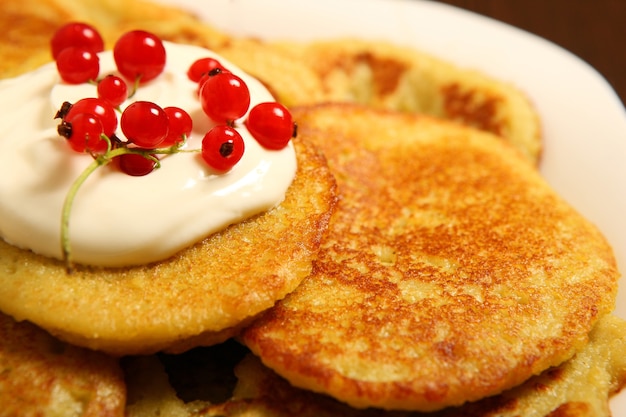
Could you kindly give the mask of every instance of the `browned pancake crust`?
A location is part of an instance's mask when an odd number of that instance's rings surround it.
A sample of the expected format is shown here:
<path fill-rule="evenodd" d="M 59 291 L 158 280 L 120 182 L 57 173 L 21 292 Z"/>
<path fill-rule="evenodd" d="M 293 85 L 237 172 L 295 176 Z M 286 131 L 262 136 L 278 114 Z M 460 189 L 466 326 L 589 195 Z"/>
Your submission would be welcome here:
<path fill-rule="evenodd" d="M 295 140 L 299 170 L 282 203 L 269 211 L 211 236 L 167 260 L 151 265 L 117 269 L 108 269 L 81 267 L 68 276 L 62 263 L 0 242 L 0 310 L 17 318 L 31 321 L 60 338 L 75 344 L 118 354 L 152 353 L 163 349 L 180 350 L 196 345 L 217 343 L 233 335 L 240 324 L 266 309 L 295 288 L 309 273 L 334 204 L 334 180 L 328 170 L 324 157 L 310 143 L 303 140 Z"/>
<path fill-rule="evenodd" d="M 0 415 L 7 417 L 66 416 L 101 417 L 124 417 L 126 390 L 123 373 L 116 360 L 103 354 L 65 344 L 55 339 L 40 329 L 28 323 L 18 323 L 8 316 L 0 313 Z"/>
<path fill-rule="evenodd" d="M 450 120 L 496 134 L 511 143 L 533 164 L 539 164 L 542 148 L 542 136 L 540 120 L 533 104 L 525 94 L 512 84 L 496 79 L 478 71 L 462 67 L 414 49 L 382 41 L 371 41 L 348 38 L 314 42 L 305 45 L 285 43 L 277 45 L 308 64 L 319 76 L 323 86 L 332 101 L 355 102 L 373 107 L 426 114 Z"/>
<path fill-rule="evenodd" d="M 520 156 L 494 136 L 437 120 L 346 105 L 330 105 L 295 109 L 302 135 L 321 145 L 338 182 L 339 202 L 311 276 L 302 285 L 243 333 L 243 340 L 268 365 L 295 385 L 331 395 L 354 406 L 422 410 L 433 410 L 496 394 L 568 358 L 585 344 L 588 334 L 596 320 L 613 309 L 619 275 L 611 249 L 596 228 L 568 206 Z"/>

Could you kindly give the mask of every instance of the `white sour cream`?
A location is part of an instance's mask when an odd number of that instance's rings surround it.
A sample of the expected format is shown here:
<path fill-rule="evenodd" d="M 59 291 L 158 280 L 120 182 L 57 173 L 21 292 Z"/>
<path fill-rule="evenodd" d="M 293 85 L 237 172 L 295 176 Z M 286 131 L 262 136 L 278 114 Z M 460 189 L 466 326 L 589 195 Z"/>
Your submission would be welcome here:
<path fill-rule="evenodd" d="M 202 159 L 199 152 L 181 153 L 165 157 L 161 162 L 161 168 L 143 177 L 128 176 L 109 166 L 98 168 L 78 191 L 70 216 L 70 238 L 73 260 L 78 263 L 102 266 L 122 266 L 142 264 L 162 260 L 209 235 L 244 219 L 269 209 L 281 202 L 295 175 L 296 159 L 292 144 L 280 151 L 265 150 L 253 139 L 240 120 L 236 125 L 245 142 L 245 152 L 238 164 L 225 174 L 216 174 Z M 82 98 L 97 96 L 95 84 L 68 85 L 60 81 L 54 62 L 19 77 L 0 81 L 0 236 L 9 243 L 48 257 L 62 258 L 60 235 L 62 207 L 71 184 L 93 160 L 90 156 L 74 152 L 56 130 L 59 120 L 52 119 L 64 101 L 75 102 Z M 163 75 L 139 88 L 132 100 L 150 100 L 163 107 L 177 106 L 186 110 L 193 119 L 194 127 L 185 149 L 200 149 L 203 136 L 214 125 L 202 111 L 197 95 L 197 85 L 187 78 L 187 69 L 196 59 L 212 56 L 245 81 L 251 91 L 251 107 L 257 103 L 275 100 L 262 84 L 219 56 L 205 49 L 165 42 L 167 62 Z M 117 73 L 111 52 L 100 53 L 100 76 Z"/>

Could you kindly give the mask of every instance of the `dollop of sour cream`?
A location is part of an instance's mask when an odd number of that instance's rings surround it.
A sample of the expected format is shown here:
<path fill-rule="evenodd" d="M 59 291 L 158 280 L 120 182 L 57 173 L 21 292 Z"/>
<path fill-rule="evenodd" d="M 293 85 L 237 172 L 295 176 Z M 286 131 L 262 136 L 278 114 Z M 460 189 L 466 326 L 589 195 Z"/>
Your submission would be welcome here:
<path fill-rule="evenodd" d="M 203 161 L 199 152 L 183 152 L 163 157 L 160 168 L 142 178 L 129 176 L 108 165 L 97 169 L 77 192 L 71 212 L 69 233 L 73 261 L 83 264 L 117 267 L 149 263 L 165 259 L 209 235 L 273 207 L 281 202 L 295 175 L 296 159 L 292 144 L 279 151 L 263 149 L 243 126 L 246 115 L 234 123 L 245 141 L 245 151 L 241 160 L 227 173 L 216 173 Z M 0 81 L 0 236 L 10 244 L 49 257 L 62 258 L 60 237 L 62 208 L 71 184 L 93 160 L 91 156 L 74 152 L 56 130 L 60 121 L 53 118 L 64 101 L 75 102 L 82 98 L 97 97 L 96 86 L 91 84 L 70 85 L 60 81 L 55 64 L 51 63 L 19 77 Z M 246 82 L 251 94 L 251 109 L 256 103 L 275 100 L 262 84 L 223 58 L 203 48 L 164 42 L 167 56 L 166 68 L 158 78 L 142 86 L 125 106 L 136 100 L 153 101 L 162 107 L 175 106 L 187 110 L 195 125 L 184 149 L 200 149 L 203 136 L 214 124 L 202 111 L 197 95 L 197 84 L 189 80 L 185 72 L 198 58 L 213 57 Z M 100 75 L 117 74 L 111 51 L 100 53 Z"/>

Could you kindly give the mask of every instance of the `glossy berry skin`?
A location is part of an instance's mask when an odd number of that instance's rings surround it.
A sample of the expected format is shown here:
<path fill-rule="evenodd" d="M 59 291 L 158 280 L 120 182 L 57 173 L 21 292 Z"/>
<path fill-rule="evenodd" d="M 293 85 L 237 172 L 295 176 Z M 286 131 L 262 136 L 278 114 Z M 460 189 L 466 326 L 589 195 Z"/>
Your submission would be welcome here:
<path fill-rule="evenodd" d="M 199 95 L 200 100 L 203 111 L 209 118 L 218 123 L 224 123 L 228 124 L 245 115 L 250 105 L 250 93 L 248 88 L 244 81 L 236 75 L 226 71 L 218 71 L 207 79 L 201 87 Z"/>
<path fill-rule="evenodd" d="M 70 47 L 83 47 L 95 53 L 100 52 L 104 50 L 104 43 L 102 38 L 98 31 L 90 25 L 80 22 L 71 22 L 60 27 L 55 33 L 51 39 L 50 43 L 52 56 L 56 60 L 60 52 L 64 49 Z"/>
<path fill-rule="evenodd" d="M 123 154 L 115 158 L 116 161 L 120 170 L 130 176 L 144 176 L 150 173 L 155 169 L 157 162 L 154 160 L 140 154 L 131 153 L 127 154 Z M 156 155 L 151 155 L 155 158 L 156 158 Z"/>
<path fill-rule="evenodd" d="M 160 145 L 162 147 L 169 147 L 181 142 L 190 136 L 193 126 L 193 121 L 189 114 L 184 110 L 178 107 L 170 106 L 163 109 L 168 117 L 169 127 L 167 136 Z"/>
<path fill-rule="evenodd" d="M 206 81 L 211 77 L 208 73 L 202 75 L 197 84 L 198 84 L 197 93 L 199 98 L 203 86 Z"/>
<path fill-rule="evenodd" d="M 203 160 L 216 171 L 224 172 L 230 170 L 242 158 L 245 148 L 244 142 L 242 137 L 235 129 L 225 125 L 219 125 L 212 128 L 203 138 L 201 153 Z"/>
<path fill-rule="evenodd" d="M 89 113 L 79 113 L 69 120 L 65 120 L 59 128 L 59 133 L 66 138 L 68 143 L 73 150 L 80 153 L 88 152 L 91 153 L 102 153 L 106 152 L 108 145 L 106 141 L 101 136 L 104 132 L 102 124 L 97 116 Z M 61 126 L 65 126 L 66 130 L 64 132 Z"/>
<path fill-rule="evenodd" d="M 294 134 L 294 125 L 291 114 L 288 109 L 279 103 L 275 102 L 265 102 L 257 105 L 252 108 L 245 123 L 252 136 L 264 147 L 268 149 L 277 150 L 283 149 L 287 145 Z"/>
<path fill-rule="evenodd" d="M 97 54 L 91 50 L 84 47 L 68 47 L 62 50 L 58 55 L 56 59 L 56 64 L 58 72 L 62 80 L 70 84 L 78 84 L 85 83 L 89 81 L 97 79 L 100 67 L 99 62 L 99 58 Z"/>
<path fill-rule="evenodd" d="M 210 57 L 206 57 L 194 61 L 187 71 L 187 75 L 190 80 L 197 83 L 201 80 L 204 75 L 206 75 L 214 69 L 217 68 L 223 69 L 222 65 L 219 61 L 215 59 Z"/>
<path fill-rule="evenodd" d="M 64 120 L 71 121 L 76 114 L 85 113 L 89 113 L 98 117 L 103 126 L 104 134 L 110 137 L 115 133 L 118 125 L 118 121 L 116 112 L 113 106 L 107 101 L 97 98 L 83 98 L 73 104 L 67 113 L 64 117 Z"/>
<path fill-rule="evenodd" d="M 128 87 L 125 81 L 121 78 L 115 75 L 109 74 L 98 82 L 97 89 L 98 97 L 109 102 L 112 106 L 117 107 L 121 105 L 128 97 Z"/>
<path fill-rule="evenodd" d="M 134 30 L 126 33 L 120 37 L 114 46 L 113 53 L 116 65 L 120 73 L 127 78 L 134 81 L 138 79 L 140 83 L 145 83 L 155 78 L 162 73 L 166 62 L 166 52 L 162 41 L 155 34 L 140 30 Z"/>
<path fill-rule="evenodd" d="M 167 114 L 161 107 L 154 103 L 146 101 L 136 101 L 127 107 L 123 112 L 120 121 L 120 128 L 129 141 L 141 148 L 150 149 L 156 148 L 166 139 L 169 129 L 169 122 Z"/>

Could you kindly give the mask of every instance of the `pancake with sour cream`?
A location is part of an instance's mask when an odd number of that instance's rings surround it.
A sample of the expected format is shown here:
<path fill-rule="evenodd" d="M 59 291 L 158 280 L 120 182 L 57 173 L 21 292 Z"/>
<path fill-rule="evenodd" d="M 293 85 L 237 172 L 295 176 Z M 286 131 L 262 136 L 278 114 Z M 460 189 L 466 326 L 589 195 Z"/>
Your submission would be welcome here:
<path fill-rule="evenodd" d="M 121 104 L 121 111 L 136 101 L 151 101 L 164 107 L 175 106 L 188 111 L 193 121 L 193 130 L 181 152 L 161 157 L 161 168 L 143 177 L 129 176 L 109 166 L 96 170 L 78 192 L 72 207 L 70 237 L 73 248 L 73 259 L 79 263 L 102 266 L 121 266 L 150 263 L 161 260 L 227 225 L 269 209 L 281 201 L 294 176 L 296 165 L 293 145 L 277 151 L 263 148 L 251 135 L 241 119 L 235 123 L 247 146 L 242 158 L 233 169 L 224 174 L 210 168 L 195 150 L 200 150 L 204 134 L 216 125 L 203 112 L 197 95 L 198 85 L 187 77 L 187 70 L 195 60 L 207 57 L 217 58 L 225 68 L 241 75 L 250 91 L 250 109 L 258 103 L 275 101 L 260 82 L 244 73 L 233 64 L 205 49 L 166 42 L 167 64 L 159 79 L 141 85 L 130 99 Z M 72 153 L 56 131 L 58 120 L 52 120 L 65 101 L 74 103 L 84 98 L 97 97 L 96 86 L 90 83 L 72 84 L 61 82 L 54 66 L 50 64 L 20 77 L 0 82 L 2 91 L 0 125 L 3 138 L 0 144 L 11 151 L 0 156 L 0 165 L 11 174 L 0 181 L 0 235 L 8 242 L 46 256 L 60 257 L 60 220 L 64 201 L 72 184 L 93 161 L 92 155 Z M 100 55 L 100 74 L 118 74 L 111 52 Z M 117 137 L 126 140 L 118 122 Z"/>
<path fill-rule="evenodd" d="M 321 105 L 295 109 L 302 135 L 322 147 L 338 183 L 339 201 L 312 272 L 300 286 L 243 332 L 241 339 L 268 366 L 295 386 L 326 394 L 355 407 L 432 411 L 495 395 L 569 359 L 585 345 L 596 321 L 613 310 L 619 276 L 611 249 L 599 231 L 559 197 L 517 151 L 493 135 L 428 117 L 402 114 L 349 105 Z"/>
<path fill-rule="evenodd" d="M 6 241 L 0 242 L 0 310 L 20 320 L 28 320 L 70 343 L 116 354 L 146 354 L 165 349 L 182 350 L 195 345 L 217 343 L 235 333 L 236 329 L 294 289 L 309 272 L 334 203 L 334 180 L 321 156 L 310 143 L 296 139 L 281 151 L 264 149 L 251 137 L 241 119 L 234 123 L 247 145 L 242 159 L 227 173 L 214 172 L 195 152 L 181 152 L 162 158 L 160 169 L 144 177 L 130 177 L 107 166 L 99 168 L 80 188 L 72 208 L 69 235 L 74 260 L 80 265 L 69 275 L 59 258 L 61 212 L 64 199 L 73 181 L 93 159 L 88 155 L 74 153 L 56 132 L 55 109 L 63 99 L 72 101 L 95 94 L 95 86 L 61 84 L 53 63 L 33 72 L 0 82 L 2 115 L 0 146 L 5 149 L 0 166 L 4 169 L 16 168 L 20 175 L 6 174 L 0 184 L 0 234 Z M 152 100 L 164 107 L 172 104 L 188 111 L 194 120 L 194 128 L 183 150 L 199 149 L 202 137 L 213 125 L 202 112 L 197 97 L 197 84 L 187 79 L 186 71 L 195 60 L 212 54 L 207 49 L 166 43 L 168 59 L 163 75 L 141 86 L 132 100 Z M 235 65 L 218 57 L 224 67 L 243 78 L 250 88 L 252 104 L 272 100 L 271 94 L 257 81 L 240 71 Z M 101 74 L 113 71 L 111 52 L 101 54 Z"/>

